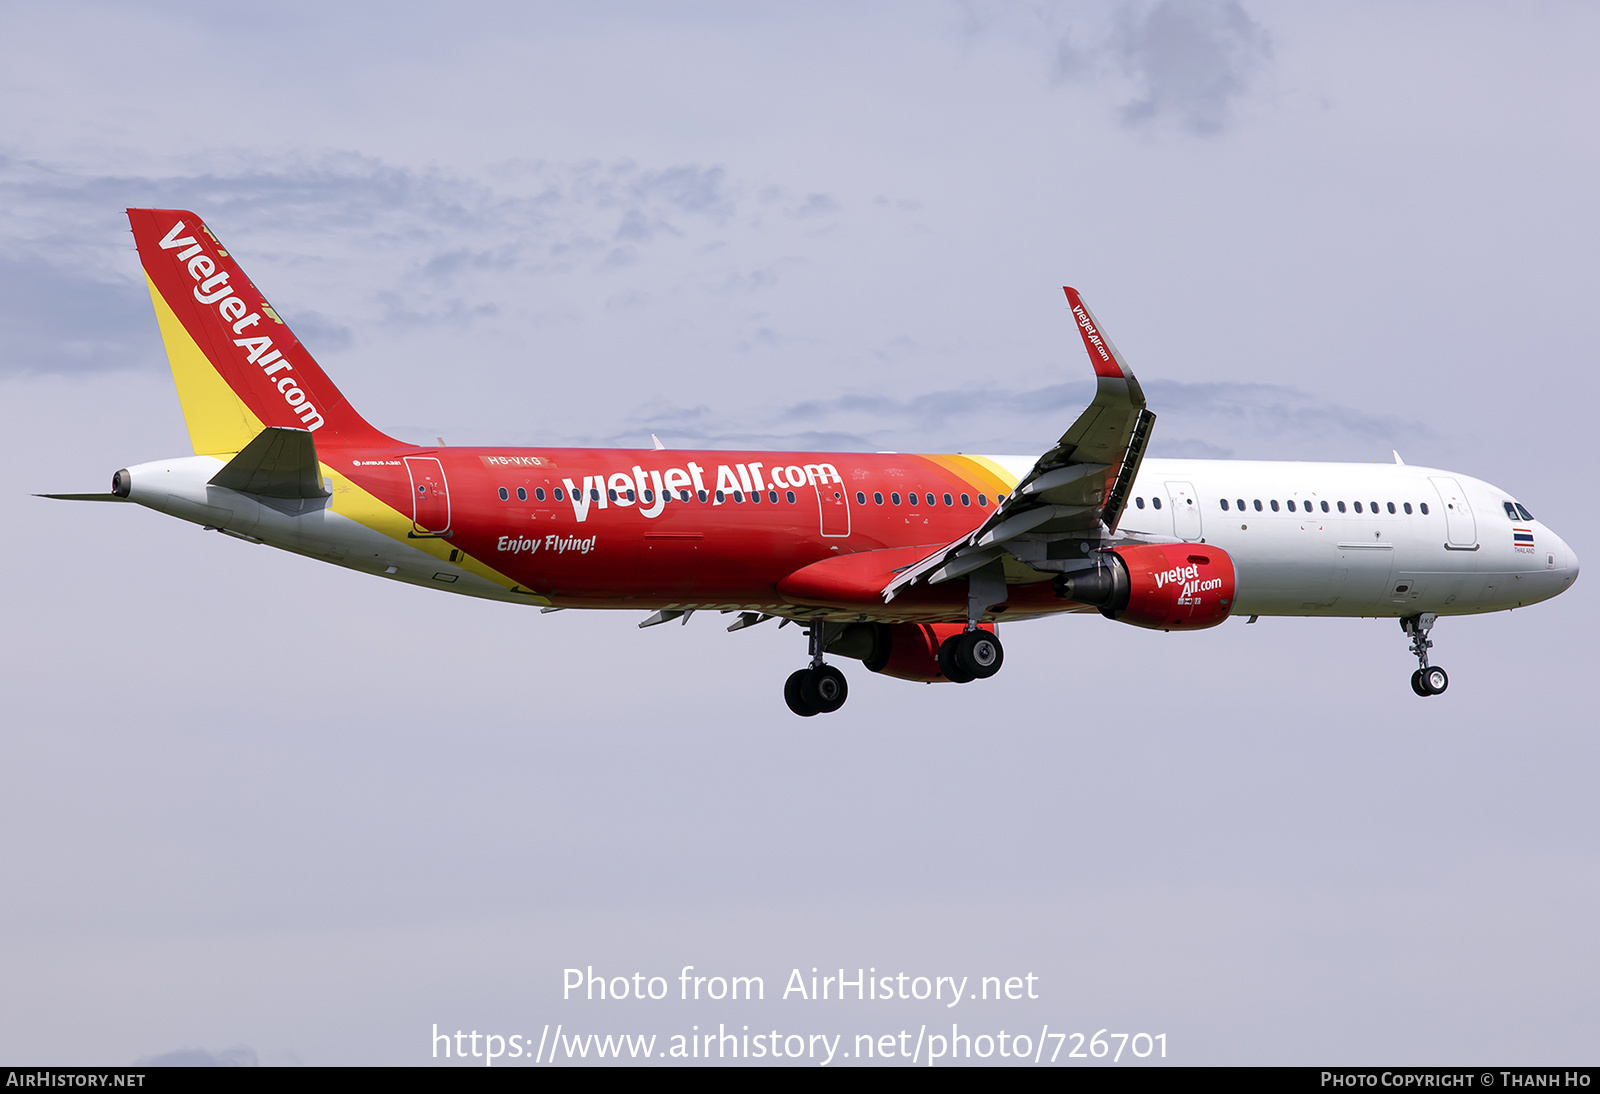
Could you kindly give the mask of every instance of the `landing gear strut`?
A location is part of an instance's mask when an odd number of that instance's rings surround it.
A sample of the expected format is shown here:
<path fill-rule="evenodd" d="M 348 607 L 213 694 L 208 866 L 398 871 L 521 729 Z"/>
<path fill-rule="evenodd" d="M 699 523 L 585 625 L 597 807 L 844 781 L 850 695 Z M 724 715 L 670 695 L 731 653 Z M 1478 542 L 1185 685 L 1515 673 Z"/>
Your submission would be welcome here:
<path fill-rule="evenodd" d="M 787 680 L 784 689 L 785 700 L 792 712 L 803 717 L 810 717 L 820 713 L 833 713 L 842 707 L 848 695 L 848 686 L 845 676 L 836 668 L 824 663 L 823 656 L 826 644 L 826 624 L 818 619 L 808 623 L 808 644 L 811 657 L 810 667 L 793 672 Z"/>
<path fill-rule="evenodd" d="M 1443 668 L 1429 665 L 1427 652 L 1434 644 L 1426 637 L 1437 619 L 1435 613 L 1423 613 L 1416 616 L 1402 617 L 1400 621 L 1402 629 L 1410 637 L 1411 651 L 1418 658 L 1419 667 L 1411 676 L 1411 686 L 1417 695 L 1425 697 L 1443 693 L 1448 686 L 1448 676 Z"/>

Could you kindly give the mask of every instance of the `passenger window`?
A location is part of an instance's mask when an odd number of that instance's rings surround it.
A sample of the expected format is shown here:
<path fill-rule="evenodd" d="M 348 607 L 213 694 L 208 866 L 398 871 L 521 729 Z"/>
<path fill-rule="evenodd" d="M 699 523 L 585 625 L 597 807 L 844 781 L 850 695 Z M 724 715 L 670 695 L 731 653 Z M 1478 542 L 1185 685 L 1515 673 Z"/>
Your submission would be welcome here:
<path fill-rule="evenodd" d="M 1322 512 L 1326 513 L 1330 511 L 1330 507 L 1328 501 L 1322 501 L 1320 505 Z"/>
<path fill-rule="evenodd" d="M 866 500 L 863 492 L 858 491 L 856 494 L 857 504 L 864 505 Z"/>
<path fill-rule="evenodd" d="M 699 502 L 704 503 L 708 500 L 708 492 L 704 490 L 697 491 L 697 495 Z"/>
<path fill-rule="evenodd" d="M 525 488 L 518 488 L 516 492 L 519 501 L 527 501 L 527 494 Z"/>
<path fill-rule="evenodd" d="M 1353 503 L 1354 511 L 1359 514 L 1363 512 L 1362 503 L 1358 501 Z"/>
<path fill-rule="evenodd" d="M 778 500 L 778 496 L 777 491 L 771 489 L 768 493 L 768 499 L 771 504 L 776 504 Z"/>
<path fill-rule="evenodd" d="M 913 492 L 907 494 L 908 500 L 908 504 L 912 506 L 918 506 L 920 503 L 920 494 Z"/>
<path fill-rule="evenodd" d="M 897 492 L 891 492 L 890 498 L 893 505 L 897 506 L 901 504 L 901 495 Z"/>
<path fill-rule="evenodd" d="M 546 493 L 543 487 L 535 488 L 535 496 L 537 500 L 542 502 L 546 500 Z"/>
<path fill-rule="evenodd" d="M 1403 510 L 1406 515 L 1411 515 L 1413 511 L 1411 503 L 1407 502 L 1402 504 Z"/>
<path fill-rule="evenodd" d="M 1516 507 L 1524 521 L 1533 522 L 1535 519 L 1527 509 L 1518 503 Z"/>
<path fill-rule="evenodd" d="M 1296 503 L 1292 499 L 1287 501 L 1287 508 L 1289 512 L 1296 512 Z"/>
<path fill-rule="evenodd" d="M 744 500 L 742 491 L 735 490 L 732 494 L 732 500 L 736 503 L 743 503 Z"/>
<path fill-rule="evenodd" d="M 1223 511 L 1229 511 L 1229 503 L 1228 499 L 1224 498 L 1220 500 L 1220 506 Z"/>
<path fill-rule="evenodd" d="M 715 493 L 715 499 L 718 504 L 723 503 L 726 499 L 725 493 L 718 489 Z"/>
<path fill-rule="evenodd" d="M 503 487 L 498 489 L 498 495 L 500 500 L 505 501 L 509 498 L 508 490 Z"/>
<path fill-rule="evenodd" d="M 961 503 L 964 507 L 970 507 L 971 502 L 970 499 L 970 495 L 964 493 L 960 495 Z"/>
<path fill-rule="evenodd" d="M 1236 505 L 1239 511 L 1243 512 L 1246 511 L 1246 504 L 1245 500 L 1241 498 L 1242 499 L 1236 499 Z"/>
<path fill-rule="evenodd" d="M 1369 503 L 1371 513 L 1377 514 L 1380 510 L 1379 505 L 1375 500 Z"/>
<path fill-rule="evenodd" d="M 950 507 L 954 505 L 952 494 L 946 493 L 943 496 L 943 502 L 946 507 Z"/>
<path fill-rule="evenodd" d="M 1342 501 L 1338 501 L 1336 504 L 1337 510 L 1341 513 L 1346 513 L 1346 503 Z"/>
<path fill-rule="evenodd" d="M 1259 499 L 1254 499 L 1253 504 L 1254 509 L 1259 512 L 1263 510 L 1263 502 Z"/>
<path fill-rule="evenodd" d="M 608 497 L 610 501 L 614 502 L 618 499 L 618 495 L 616 489 L 607 489 Z"/>
<path fill-rule="evenodd" d="M 786 498 L 789 504 L 794 504 L 796 501 L 796 494 L 791 490 L 786 492 Z"/>
<path fill-rule="evenodd" d="M 1159 497 L 1152 497 L 1151 502 L 1154 508 L 1158 510 L 1163 506 Z"/>
<path fill-rule="evenodd" d="M 1141 510 L 1145 508 L 1145 500 L 1141 497 L 1136 497 L 1135 502 L 1136 508 Z"/>
<path fill-rule="evenodd" d="M 600 496 L 598 488 L 591 488 L 590 495 L 591 501 L 598 501 Z"/>
<path fill-rule="evenodd" d="M 884 502 L 883 493 L 875 491 L 873 495 L 874 500 L 874 504 L 881 506 Z"/>
<path fill-rule="evenodd" d="M 1430 511 L 1426 502 L 1422 503 L 1419 503 L 1419 510 L 1422 515 L 1428 515 Z"/>
<path fill-rule="evenodd" d="M 625 491 L 626 497 L 630 502 L 636 501 L 635 490 L 630 489 Z"/>
<path fill-rule="evenodd" d="M 978 494 L 978 503 L 980 507 L 987 507 L 988 502 L 985 494 Z"/>
<path fill-rule="evenodd" d="M 553 491 L 554 500 L 559 501 L 564 500 L 564 491 L 560 488 L 555 488 L 554 493 Z"/>
<path fill-rule="evenodd" d="M 1279 511 L 1279 504 L 1277 500 L 1273 498 L 1269 503 L 1271 510 L 1275 512 Z"/>
<path fill-rule="evenodd" d="M 762 498 L 760 491 L 752 491 L 749 496 L 750 500 L 753 504 L 758 504 L 761 502 Z"/>
<path fill-rule="evenodd" d="M 1390 502 L 1391 503 L 1387 503 L 1387 511 L 1392 515 L 1396 513 L 1396 507 L 1394 503 Z"/>

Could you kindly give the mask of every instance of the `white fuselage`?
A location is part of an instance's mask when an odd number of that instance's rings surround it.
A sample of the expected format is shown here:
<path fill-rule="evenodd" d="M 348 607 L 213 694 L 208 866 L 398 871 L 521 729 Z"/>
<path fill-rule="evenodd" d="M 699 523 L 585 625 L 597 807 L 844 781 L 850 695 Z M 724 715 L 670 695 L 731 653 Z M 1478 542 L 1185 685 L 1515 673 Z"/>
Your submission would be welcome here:
<path fill-rule="evenodd" d="M 1234 615 L 1410 616 L 1422 613 L 1465 614 L 1508 609 L 1548 599 L 1565 590 L 1578 576 L 1578 560 L 1564 542 L 1540 522 L 1510 518 L 1505 507 L 1513 496 L 1487 482 L 1434 468 L 1387 464 L 1147 459 L 1142 463 L 1119 532 L 1217 544 L 1236 562 L 1238 581 Z"/>

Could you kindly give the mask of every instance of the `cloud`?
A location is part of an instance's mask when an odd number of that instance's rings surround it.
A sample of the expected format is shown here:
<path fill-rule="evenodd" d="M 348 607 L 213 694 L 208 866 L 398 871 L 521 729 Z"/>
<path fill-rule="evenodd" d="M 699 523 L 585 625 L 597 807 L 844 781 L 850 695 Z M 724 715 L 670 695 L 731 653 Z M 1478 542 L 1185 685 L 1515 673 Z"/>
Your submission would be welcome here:
<path fill-rule="evenodd" d="M 135 1062 L 136 1066 L 167 1067 L 260 1067 L 258 1056 L 254 1049 L 242 1045 L 214 1052 L 201 1048 L 181 1048 L 158 1055 L 139 1058 Z"/>
<path fill-rule="evenodd" d="M 1143 94 L 1122 108 L 1121 119 L 1129 128 L 1167 121 L 1200 135 L 1219 133 L 1229 122 L 1233 103 L 1246 92 L 1253 76 L 1271 56 L 1270 36 L 1233 0 L 1162 0 L 1143 14 L 1125 20 L 1113 43 L 1127 71 L 1143 86 Z M 1075 71 L 1077 54 L 1057 52 L 1057 71 Z"/>
<path fill-rule="evenodd" d="M 724 448 L 855 450 L 1039 452 L 1053 444 L 1094 396 L 1093 382 L 1077 381 L 1023 390 L 974 387 L 934 390 L 909 395 L 851 392 L 789 404 L 733 422 L 705 404 L 685 407 L 658 400 L 636 409 L 615 434 L 583 439 L 582 443 L 632 445 L 652 431 L 676 444 Z M 1158 417 L 1149 453 L 1155 457 L 1366 460 L 1387 458 L 1390 448 L 1434 439 L 1422 423 L 1329 403 L 1297 387 L 1248 383 L 1191 383 L 1156 380 L 1143 383 L 1150 406 Z"/>
<path fill-rule="evenodd" d="M 745 197 L 720 168 L 688 164 L 650 170 L 630 161 L 508 162 L 481 179 L 393 166 L 376 158 L 347 152 L 275 159 L 231 151 L 204 155 L 204 169 L 116 175 L 81 172 L 36 160 L 0 156 L 0 375 L 85 372 L 158 365 L 162 360 L 144 284 L 129 256 L 125 207 L 192 208 L 226 240 L 248 236 L 250 276 L 267 291 L 281 284 L 349 317 L 352 291 L 367 303 L 367 318 L 404 327 L 456 329 L 501 311 L 503 303 L 536 296 L 520 289 L 531 276 L 620 270 L 637 264 L 651 249 L 685 237 L 690 224 L 703 235 L 725 225 Z M 293 300 L 276 300 L 312 351 L 337 352 L 353 345 L 351 328 Z M 366 280 L 324 303 L 312 275 L 334 264 Z M 831 199 L 811 194 L 801 213 L 823 210 Z M 751 288 L 770 281 L 771 273 L 748 274 Z"/>
<path fill-rule="evenodd" d="M 0 257 L 0 374 L 77 373 L 152 364 L 160 358 L 154 320 L 145 288 L 127 281 L 107 281 L 55 261 L 47 254 L 22 250 Z"/>

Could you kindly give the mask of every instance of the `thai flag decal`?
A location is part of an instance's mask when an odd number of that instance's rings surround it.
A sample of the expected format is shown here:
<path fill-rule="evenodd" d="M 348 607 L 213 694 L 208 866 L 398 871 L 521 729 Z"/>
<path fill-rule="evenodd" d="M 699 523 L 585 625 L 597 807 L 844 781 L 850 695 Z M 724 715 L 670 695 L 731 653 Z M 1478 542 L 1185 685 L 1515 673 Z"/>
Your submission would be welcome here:
<path fill-rule="evenodd" d="M 1534 536 L 1531 529 L 1513 528 L 1513 535 L 1514 547 L 1533 549 L 1535 545 Z"/>

